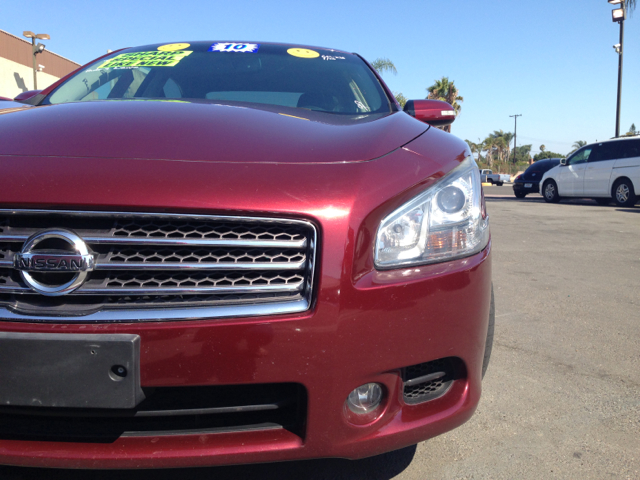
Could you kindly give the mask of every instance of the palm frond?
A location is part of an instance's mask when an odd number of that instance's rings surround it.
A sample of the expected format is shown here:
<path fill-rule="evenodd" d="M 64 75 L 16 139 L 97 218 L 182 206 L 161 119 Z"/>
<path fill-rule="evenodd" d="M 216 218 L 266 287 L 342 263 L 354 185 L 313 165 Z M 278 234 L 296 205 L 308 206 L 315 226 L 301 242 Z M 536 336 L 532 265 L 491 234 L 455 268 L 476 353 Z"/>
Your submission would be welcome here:
<path fill-rule="evenodd" d="M 385 72 L 390 72 L 397 75 L 397 70 L 395 66 L 392 61 L 387 58 L 378 58 L 371 63 L 371 65 L 379 74 L 383 74 Z"/>
<path fill-rule="evenodd" d="M 625 0 L 625 6 L 628 12 L 631 13 L 635 10 L 636 4 L 636 0 Z"/>

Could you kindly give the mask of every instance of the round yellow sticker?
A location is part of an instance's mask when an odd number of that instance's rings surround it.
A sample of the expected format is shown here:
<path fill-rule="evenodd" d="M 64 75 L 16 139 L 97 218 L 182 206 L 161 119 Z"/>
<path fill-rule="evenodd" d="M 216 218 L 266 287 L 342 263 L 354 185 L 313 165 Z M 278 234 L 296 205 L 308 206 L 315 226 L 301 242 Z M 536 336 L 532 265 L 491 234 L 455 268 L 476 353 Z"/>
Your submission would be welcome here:
<path fill-rule="evenodd" d="M 309 49 L 299 48 L 291 48 L 286 51 L 290 54 L 290 55 L 302 58 L 314 58 L 319 57 L 319 53 L 315 51 Z"/>
<path fill-rule="evenodd" d="M 184 49 L 190 46 L 190 44 L 188 43 L 176 43 L 172 44 L 169 44 L 161 46 L 156 49 L 159 51 L 175 51 Z"/>

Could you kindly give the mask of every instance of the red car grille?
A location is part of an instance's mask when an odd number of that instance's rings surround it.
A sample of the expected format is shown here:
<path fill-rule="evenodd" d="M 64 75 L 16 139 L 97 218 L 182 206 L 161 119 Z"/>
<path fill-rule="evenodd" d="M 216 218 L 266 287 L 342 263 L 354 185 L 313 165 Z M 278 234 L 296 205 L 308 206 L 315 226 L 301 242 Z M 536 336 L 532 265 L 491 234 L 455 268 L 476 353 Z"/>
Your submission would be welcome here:
<path fill-rule="evenodd" d="M 0 318 L 19 320 L 40 317 L 44 320 L 122 321 L 262 315 L 273 313 L 287 313 L 306 310 L 311 302 L 317 231 L 311 223 L 295 220 L 237 217 L 21 210 L 17 211 L 0 211 L 0 308 Z M 72 232 L 82 239 L 95 259 L 95 264 L 80 287 L 64 295 L 46 296 L 31 288 L 16 267 L 16 260 L 30 236 L 59 229 Z M 61 284 L 75 273 L 55 271 L 29 271 L 42 284 Z M 45 247 L 60 249 L 52 240 Z"/>

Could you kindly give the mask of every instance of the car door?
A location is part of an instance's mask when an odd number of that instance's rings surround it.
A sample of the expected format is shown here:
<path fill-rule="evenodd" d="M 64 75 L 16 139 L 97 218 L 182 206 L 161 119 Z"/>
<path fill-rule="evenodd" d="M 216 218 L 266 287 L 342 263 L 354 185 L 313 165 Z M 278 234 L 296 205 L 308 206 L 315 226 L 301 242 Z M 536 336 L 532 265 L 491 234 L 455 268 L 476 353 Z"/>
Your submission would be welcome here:
<path fill-rule="evenodd" d="M 558 187 L 558 193 L 562 196 L 580 196 L 584 194 L 584 176 L 587 165 L 587 162 L 592 150 L 592 146 L 590 145 L 579 150 L 567 159 L 566 165 L 560 167 L 556 180 Z"/>
<path fill-rule="evenodd" d="M 614 162 L 612 174 L 610 181 L 610 185 L 611 187 L 618 177 L 625 177 L 632 180 L 636 193 L 640 192 L 640 139 L 620 141 L 620 148 L 619 159 Z"/>
<path fill-rule="evenodd" d="M 588 158 L 584 178 L 584 195 L 605 196 L 610 195 L 609 188 L 610 180 L 612 169 L 616 159 L 620 158 L 620 141 L 604 142 L 593 146 L 593 150 Z"/>

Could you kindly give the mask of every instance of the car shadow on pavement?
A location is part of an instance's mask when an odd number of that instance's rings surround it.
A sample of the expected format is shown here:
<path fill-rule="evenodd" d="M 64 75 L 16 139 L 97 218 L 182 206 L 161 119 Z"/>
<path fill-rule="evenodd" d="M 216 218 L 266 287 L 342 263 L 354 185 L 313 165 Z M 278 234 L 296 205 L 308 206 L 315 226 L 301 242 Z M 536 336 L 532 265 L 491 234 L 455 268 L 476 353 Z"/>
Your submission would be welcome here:
<path fill-rule="evenodd" d="M 520 199 L 514 196 L 497 196 L 485 195 L 485 200 L 489 202 L 544 202 L 544 197 L 535 197 Z"/>
<path fill-rule="evenodd" d="M 387 480 L 395 477 L 404 471 L 411 463 L 418 447 L 414 445 L 396 451 L 360 460 L 326 459 L 263 464 L 200 468 L 192 468 L 157 470 L 72 470 L 13 467 L 0 467 L 0 479 L 5 480 L 125 480 L 232 480 L 266 480 L 299 479 L 322 480 L 326 479 L 337 480 Z"/>
<path fill-rule="evenodd" d="M 606 205 L 599 205 L 595 200 L 588 198 L 563 198 L 560 202 L 554 205 L 576 205 L 593 206 L 607 208 L 616 207 L 613 203 Z M 486 195 L 484 199 L 488 202 L 532 202 L 545 203 L 543 196 L 519 199 L 514 196 L 513 197 L 503 196 L 494 196 Z M 629 212 L 640 212 L 640 208 L 634 208 L 636 207 L 627 209 L 616 208 L 616 211 Z"/>

